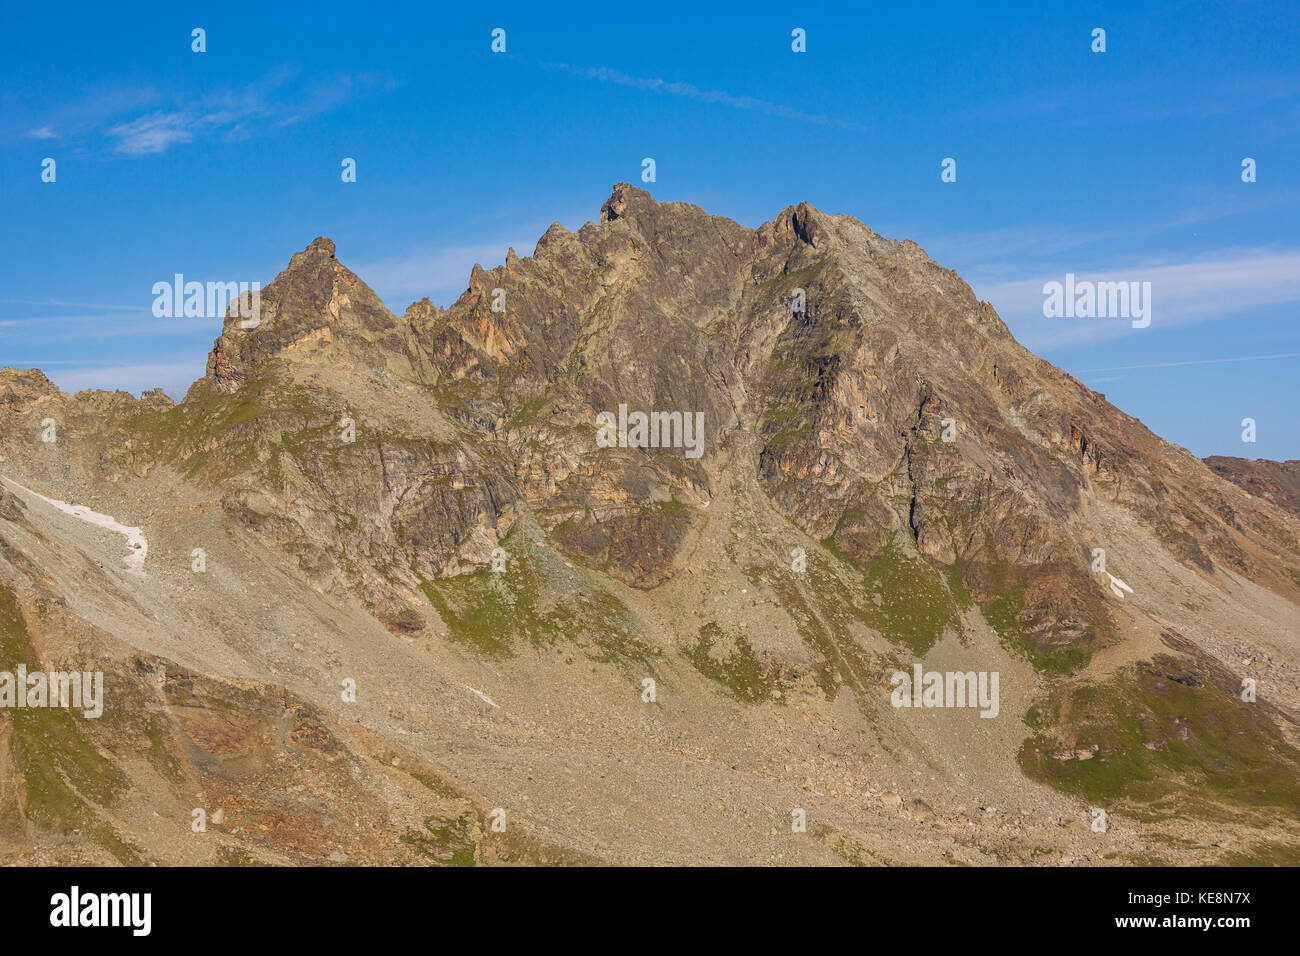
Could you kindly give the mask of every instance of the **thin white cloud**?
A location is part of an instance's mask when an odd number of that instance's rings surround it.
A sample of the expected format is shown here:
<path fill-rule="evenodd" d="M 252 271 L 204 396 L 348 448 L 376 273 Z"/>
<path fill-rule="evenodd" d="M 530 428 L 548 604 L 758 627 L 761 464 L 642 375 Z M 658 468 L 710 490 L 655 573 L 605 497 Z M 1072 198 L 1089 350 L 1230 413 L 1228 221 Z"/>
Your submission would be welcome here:
<path fill-rule="evenodd" d="M 1103 372 L 1138 370 L 1230 363 L 1285 359 L 1300 357 L 1300 352 L 1291 352 L 1263 355 L 1223 358 L 1200 359 L 1171 362 L 1143 364 L 1106 368 L 1080 370 L 1077 374 L 1085 374 Z M 1112 379 L 1097 379 L 1094 381 L 1106 381 Z"/>
<path fill-rule="evenodd" d="M 1093 385 L 1123 380 L 1125 376 L 1105 376 L 1107 377 L 1093 378 L 1089 378 L 1084 382 L 1091 387 Z"/>
<path fill-rule="evenodd" d="M 1300 250 L 1238 249 L 1210 258 L 1177 263 L 1135 264 L 1129 267 L 1092 270 L 1065 267 L 1028 278 L 988 284 L 973 283 L 977 295 L 991 303 L 1025 345 L 1034 350 L 1104 340 L 1147 331 L 1132 328 L 1129 320 L 1121 318 L 1047 318 L 1043 316 L 1044 283 L 1063 282 L 1066 272 L 1074 272 L 1077 282 L 1151 282 L 1151 318 L 1150 331 L 1235 316 L 1253 309 L 1300 303 Z"/>
<path fill-rule="evenodd" d="M 29 105 L 20 101 L 15 93 L 8 93 L 5 97 L 0 123 L 6 132 L 22 130 L 24 136 L 39 139 L 51 138 L 48 133 L 61 140 L 77 140 L 100 133 L 105 126 L 129 113 L 157 107 L 162 98 L 152 87 L 121 87 L 100 85 L 86 90 L 80 98 L 60 104 Z"/>
<path fill-rule="evenodd" d="M 294 70 L 281 69 L 238 89 L 222 89 L 199 95 L 186 95 L 180 91 L 164 96 L 151 89 L 99 91 L 79 101 L 40 111 L 41 123 L 24 135 L 37 138 L 70 137 L 91 142 L 103 137 L 114 152 L 126 156 L 150 156 L 206 136 L 218 136 L 228 142 L 249 138 L 259 127 L 283 127 L 329 111 L 354 97 L 374 89 L 391 90 L 396 84 L 388 74 L 342 75 L 296 82 Z"/>
<path fill-rule="evenodd" d="M 97 309 L 111 311 L 137 312 L 140 306 L 77 302 L 51 299 L 41 300 L 6 299 L 0 299 L 0 303 L 33 306 L 42 306 Z"/>
<path fill-rule="evenodd" d="M 1171 217 L 1141 222 L 1125 222 L 1121 227 L 1091 231 L 1051 224 L 1037 224 L 932 235 L 918 240 L 939 259 L 954 264 L 963 275 L 982 277 L 987 285 L 1038 267 L 1039 263 L 1052 262 L 1065 252 L 1073 252 L 1103 243 L 1131 242 L 1140 237 L 1156 237 L 1173 231 L 1180 236 L 1185 235 L 1185 226 L 1278 210 L 1300 204 L 1300 189 L 1276 188 L 1263 195 L 1227 195 L 1198 190 L 1188 197 L 1189 206 Z M 924 236 L 926 230 L 916 227 L 904 227 L 901 233 L 916 237 Z"/>
<path fill-rule="evenodd" d="M 141 391 L 161 387 L 172 398 L 178 400 L 189 386 L 206 372 L 206 354 L 192 359 L 168 363 L 146 364 L 92 365 L 65 368 L 48 373 L 48 377 L 63 391 L 71 393 L 87 389 L 122 390 L 138 395 Z"/>
<path fill-rule="evenodd" d="M 1167 224 L 1170 229 L 1238 216 L 1257 214 L 1261 212 L 1276 212 L 1300 203 L 1300 190 L 1290 187 L 1280 188 L 1271 188 L 1267 193 L 1246 195 L 1247 190 L 1226 194 L 1220 191 L 1198 190 L 1192 207 L 1175 220 Z"/>
<path fill-rule="evenodd" d="M 1192 119 L 1201 120 L 1292 104 L 1300 97 L 1300 81 L 1291 76 L 1237 76 L 1227 81 L 1208 74 L 1205 81 L 1190 90 L 1177 78 L 1162 78 L 1145 82 L 1139 89 L 1129 78 L 1124 81 L 1123 97 L 1116 97 L 1109 87 L 1067 86 L 1019 92 L 967 109 L 957 114 L 957 119 L 983 123 L 994 122 L 1055 121 L 1066 127 L 1104 125 L 1113 126 L 1118 123 L 1168 123 Z M 1099 97 L 1107 100 L 1107 109 L 1099 111 L 1085 107 Z M 1173 83 L 1181 84 L 1176 91 L 1169 89 Z"/>
<path fill-rule="evenodd" d="M 7 349 L 22 346 L 35 347 L 57 342 L 86 342 L 128 337 L 186 336 L 213 337 L 220 334 L 222 319 L 214 317 L 181 317 L 166 319 L 155 318 L 147 308 L 134 318 L 117 314 L 95 315 L 84 314 L 20 319 L 0 320 L 0 339 Z"/>
<path fill-rule="evenodd" d="M 847 121 L 821 114 L 815 114 L 748 96 L 738 96 L 721 90 L 705 90 L 688 83 L 668 81 L 661 78 L 638 77 L 618 70 L 602 67 L 584 67 L 561 63 L 541 63 L 543 69 L 558 70 L 597 81 L 682 97 L 702 102 L 717 104 L 737 109 L 755 111 L 771 116 L 825 126 L 865 132 L 868 128 L 860 123 Z"/>
<path fill-rule="evenodd" d="M 79 313 L 77 314 L 68 314 L 0 319 L 0 331 L 9 330 L 37 329 L 50 326 L 56 327 L 86 323 L 102 324 L 121 321 L 122 317 L 118 314 L 110 313 L 95 314 Z M 149 315 L 148 310 L 132 310 L 142 315 Z"/>
<path fill-rule="evenodd" d="M 1086 232 L 1081 230 L 1052 226 L 1029 225 L 937 235 L 924 240 L 923 247 L 939 260 L 951 264 L 960 258 L 958 269 L 963 275 L 980 276 L 988 283 L 999 277 L 1023 274 L 1028 264 L 1049 260 L 1062 254 L 1133 235 L 1133 228 Z M 904 230 L 904 234 L 919 235 L 920 229 Z"/>
<path fill-rule="evenodd" d="M 533 234 L 533 239 L 517 238 L 445 248 L 422 247 L 404 255 L 358 263 L 352 270 L 366 283 L 371 286 L 392 311 L 400 314 L 411 301 L 428 296 L 441 306 L 447 306 L 467 288 L 472 267 L 476 264 L 489 268 L 504 262 L 508 248 L 513 247 L 520 256 L 531 254 L 536 238 L 545 231 L 543 227 Z"/>
<path fill-rule="evenodd" d="M 142 155 L 162 152 L 174 144 L 190 142 L 194 137 L 196 123 L 191 114 L 158 112 L 143 116 L 129 122 L 115 125 L 107 130 L 107 135 L 117 140 L 116 151 L 130 155 Z"/>

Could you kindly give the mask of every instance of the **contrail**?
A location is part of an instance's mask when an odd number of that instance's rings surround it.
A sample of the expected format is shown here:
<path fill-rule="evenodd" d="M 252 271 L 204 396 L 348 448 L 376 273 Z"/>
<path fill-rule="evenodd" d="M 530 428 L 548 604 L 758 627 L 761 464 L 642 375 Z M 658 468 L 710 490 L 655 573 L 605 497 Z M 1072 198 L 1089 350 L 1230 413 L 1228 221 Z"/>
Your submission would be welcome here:
<path fill-rule="evenodd" d="M 861 124 L 819 114 L 812 114 L 748 96 L 737 96 L 720 90 L 703 90 L 689 83 L 667 81 L 661 78 L 637 77 L 615 69 L 573 66 L 568 63 L 540 63 L 542 69 L 559 70 L 590 79 L 656 92 L 667 93 L 703 102 L 709 102 L 740 109 L 756 111 L 768 115 L 826 126 L 865 132 L 868 128 Z"/>
<path fill-rule="evenodd" d="M 1175 362 L 1147 364 L 1082 370 L 1073 373 L 1078 375 L 1103 372 L 1147 369 L 1212 364 L 1265 360 L 1300 357 L 1300 352 L 1242 357 L 1193 360 Z"/>

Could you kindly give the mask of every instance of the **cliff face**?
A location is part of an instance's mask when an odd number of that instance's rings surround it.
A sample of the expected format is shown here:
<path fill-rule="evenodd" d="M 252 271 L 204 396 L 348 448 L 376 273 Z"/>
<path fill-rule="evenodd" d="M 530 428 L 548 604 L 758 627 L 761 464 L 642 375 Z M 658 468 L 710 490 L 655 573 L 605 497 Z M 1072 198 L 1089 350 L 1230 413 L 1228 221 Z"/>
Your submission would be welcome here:
<path fill-rule="evenodd" d="M 1149 530 L 1179 561 L 1212 578 L 1217 565 L 1285 587 L 1291 584 L 1273 554 L 1273 529 L 1296 533 L 1291 519 L 1235 496 L 1204 465 L 1017 344 L 992 309 L 912 243 L 885 240 L 855 220 L 799 205 L 754 231 L 622 183 L 601 209 L 601 222 L 570 234 L 557 224 L 543 236 L 533 257 L 472 273 L 468 290 L 446 311 L 414 306 L 399 320 L 336 259 L 329 240 L 314 241 L 265 292 L 262 325 L 244 332 L 233 317 L 212 352 L 207 385 L 225 393 L 275 367 L 297 385 L 348 374 L 359 396 L 370 378 L 431 399 L 413 427 L 414 446 L 378 436 L 354 449 L 307 446 L 307 496 L 333 508 L 343 477 L 329 472 L 341 454 L 386 493 L 356 520 L 368 542 L 389 529 L 382 556 L 397 578 L 441 576 L 485 563 L 490 547 L 465 555 L 462 542 L 498 537 L 513 515 L 528 510 L 564 549 L 633 586 L 653 586 L 680 569 L 726 461 L 739 452 L 755 456 L 754 473 L 777 507 L 800 527 L 864 567 L 902 530 L 935 565 L 956 568 L 963 586 L 985 605 L 1025 590 L 1009 621 L 1038 650 L 1089 648 L 1111 629 L 1091 551 L 1107 544 L 1087 513 L 1091 499 L 1116 505 Z M 598 447 L 595 416 L 620 406 L 703 415 L 705 435 L 701 456 Z M 429 449 L 454 437 L 457 456 L 440 458 Z M 357 412 L 384 418 L 376 402 Z M 374 500 L 357 487 L 345 499 Z"/>
<path fill-rule="evenodd" d="M 317 238 L 262 292 L 257 326 L 229 314 L 202 378 L 176 406 L 160 394 L 59 393 L 39 372 L 0 372 L 0 422 L 5 474 L 47 496 L 84 503 L 146 529 L 152 564 L 190 593 L 199 579 L 182 568 L 189 538 L 226 542 L 241 559 L 221 572 L 238 577 L 266 564 L 315 596 L 258 625 L 267 639 L 346 607 L 378 629 L 373 640 L 413 642 L 430 661 L 469 648 L 464 667 L 497 669 L 574 642 L 593 669 L 672 680 L 681 668 L 715 689 L 678 713 L 705 750 L 728 751 L 723 728 L 803 694 L 812 708 L 852 701 L 839 732 L 873 737 L 868 774 L 896 773 L 900 746 L 937 768 L 956 754 L 944 733 L 907 726 L 886 706 L 889 671 L 926 655 L 951 653 L 1018 673 L 1020 699 L 983 755 L 990 780 L 1012 773 L 1029 792 L 1041 781 L 1079 799 L 1162 799 L 1183 794 L 1190 775 L 1227 772 L 1256 782 L 1222 798 L 1272 807 L 1296 794 L 1272 783 L 1294 768 L 1300 532 L 1287 466 L 1197 460 L 1015 342 L 992 308 L 912 242 L 886 240 L 853 218 L 795 205 L 755 230 L 619 183 L 594 222 L 573 233 L 553 224 L 530 257 L 471 272 L 468 289 L 445 310 L 422 299 L 397 316 Z M 1266 709 L 1233 709 L 1243 652 L 1271 684 Z M 48 537 L 16 500 L 0 528 L 15 551 Z M 23 573 L 14 557 L 1 565 L 17 588 L 54 596 L 68 584 Z M 618 723 L 596 684 L 583 684 L 587 701 L 570 719 Z M 1221 733 L 1250 743 L 1256 756 L 1240 766 L 1217 756 Z M 200 586 L 195 614 L 247 627 L 247 606 L 219 615 Z M 94 627 L 118 634 L 122 619 L 97 620 L 92 594 L 74 601 Z M 1165 712 L 1162 679 L 1201 689 Z M 154 609 L 159 657 L 177 619 Z M 745 752 L 771 758 L 772 739 L 756 728 Z M 551 716 L 532 659 L 531 704 Z M 599 856 L 596 843 L 567 835 L 559 844 Z M 58 421 L 58 441 L 36 440 L 45 418 Z M 961 794 L 939 768 L 934 793 Z M 1138 713 L 1138 730 L 1127 729 L 1116 713 Z M 844 847 L 843 823 L 822 844 Z"/>

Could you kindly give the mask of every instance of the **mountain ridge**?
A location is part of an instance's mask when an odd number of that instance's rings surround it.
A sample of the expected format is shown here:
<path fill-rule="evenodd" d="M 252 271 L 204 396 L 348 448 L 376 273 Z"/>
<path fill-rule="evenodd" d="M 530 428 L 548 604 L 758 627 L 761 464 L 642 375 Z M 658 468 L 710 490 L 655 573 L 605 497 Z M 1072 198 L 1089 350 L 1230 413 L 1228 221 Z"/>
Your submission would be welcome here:
<path fill-rule="evenodd" d="M 278 678 L 289 691 L 349 723 L 328 685 L 342 659 L 386 684 L 365 731 L 395 742 L 383 715 L 422 712 L 441 740 L 415 750 L 475 787 L 549 807 L 529 825 L 550 851 L 611 860 L 689 859 L 686 838 L 639 816 L 631 837 L 612 822 L 651 793 L 596 771 L 598 738 L 646 772 L 684 742 L 697 763 L 675 767 L 750 807 L 779 798 L 830 800 L 817 850 L 784 846 L 770 852 L 864 858 L 889 853 L 874 826 L 905 842 L 910 860 L 944 860 L 973 827 L 978 859 L 1018 859 L 1002 826 L 974 820 L 962 774 L 1032 814 L 1071 813 L 1069 800 L 1108 801 L 1135 820 L 1117 852 L 1158 854 L 1164 828 L 1236 812 L 1244 844 L 1265 848 L 1276 806 L 1295 806 L 1296 740 L 1300 523 L 1287 498 L 1262 494 L 1160 437 L 1018 343 L 990 305 L 912 242 L 884 239 L 857 220 L 797 204 L 754 229 L 622 183 L 579 231 L 552 224 L 529 256 L 471 272 L 466 291 L 444 309 L 422 298 L 397 315 L 317 237 L 262 291 L 258 326 L 229 311 L 200 378 L 175 405 L 161 393 L 61 392 L 39 372 L 0 371 L 2 469 L 35 491 L 111 514 L 149 534 L 148 583 L 126 591 L 106 558 L 81 582 L 59 549 L 90 555 L 101 545 L 6 491 L 0 576 L 14 589 L 24 631 L 58 643 L 50 602 L 62 601 L 118 644 L 217 680 Z M 998 669 L 1011 699 L 996 722 L 891 710 L 888 675 L 919 662 Z M 507 712 L 473 719 L 547 773 L 523 782 L 462 725 L 464 702 L 429 703 L 390 672 L 390 656 L 453 696 L 482 692 Z M 598 441 L 601 414 L 701 414 L 704 454 Z M 558 822 L 565 759 L 593 768 L 580 786 L 593 802 L 572 826 Z M 705 808 L 657 794 L 719 860 L 736 851 L 706 832 Z M 188 614 L 222 625 L 195 648 L 176 638 Z M 796 711 L 821 730 L 787 745 L 774 727 Z M 1247 672 L 1268 689 L 1257 710 L 1235 700 L 1232 689 Z M 1092 837 L 1034 832 L 1074 861 Z M 636 695 L 648 675 L 668 689 L 663 707 L 647 711 Z M 818 732 L 836 738 L 830 758 L 858 769 L 827 778 Z M 267 606 L 254 567 L 294 599 Z M 193 547 L 214 555 L 211 573 L 190 570 Z M 757 854 L 765 828 L 749 825 L 742 847 Z M 80 812 L 101 821 L 115 811 L 109 798 Z M 560 757 L 543 752 L 549 729 L 567 741 Z M 490 841 L 482 804 L 473 856 Z M 406 803 L 365 811 L 372 817 L 414 812 Z M 39 442 L 40 422 L 53 418 L 60 437 Z M 276 852 L 310 856 L 296 836 Z M 925 808 L 892 804 L 908 788 Z M 1208 838 L 1190 855 L 1223 855 Z"/>

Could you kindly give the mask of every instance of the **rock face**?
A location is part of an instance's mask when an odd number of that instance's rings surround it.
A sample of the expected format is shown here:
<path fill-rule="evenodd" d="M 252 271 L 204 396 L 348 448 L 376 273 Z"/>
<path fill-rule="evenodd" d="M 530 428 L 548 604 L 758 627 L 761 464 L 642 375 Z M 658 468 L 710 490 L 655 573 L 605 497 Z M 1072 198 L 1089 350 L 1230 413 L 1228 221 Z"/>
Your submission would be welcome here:
<path fill-rule="evenodd" d="M 755 230 L 619 183 L 594 222 L 573 233 L 554 223 L 530 256 L 471 273 L 467 290 L 445 309 L 423 298 L 398 316 L 338 260 L 331 241 L 316 238 L 261 293 L 256 327 L 231 310 L 204 375 L 177 406 L 160 393 L 63 395 L 38 372 L 0 371 L 0 435 L 14 480 L 144 526 L 154 567 L 199 525 L 241 554 L 239 576 L 266 565 L 312 592 L 296 625 L 354 608 L 391 640 L 421 642 L 421 654 L 443 662 L 446 642 L 472 649 L 465 686 L 483 680 L 481 656 L 515 661 L 571 640 L 600 668 L 684 668 L 715 690 L 681 712 L 704 751 L 726 752 L 730 709 L 858 702 L 843 720 L 881 741 L 876 774 L 901 733 L 910 747 L 947 746 L 895 726 L 899 712 L 879 711 L 900 654 L 976 653 L 990 666 L 1021 669 L 1022 710 L 1003 743 L 988 742 L 989 773 L 1092 798 L 1124 760 L 1151 795 L 1178 792 L 1188 766 L 1213 774 L 1218 733 L 1236 719 L 1221 699 L 1235 679 L 1229 659 L 1245 650 L 1266 663 L 1275 707 L 1237 723 L 1259 751 L 1259 774 L 1293 770 L 1300 545 L 1296 464 L 1194 458 L 1018 344 L 990 306 L 913 243 L 885 239 L 854 218 L 794 205 Z M 1105 679 L 1110 701 L 1125 700 L 1177 668 L 1129 669 L 1180 654 L 1215 676 L 1179 705 L 1216 714 L 1176 735 L 1154 710 L 1140 740 L 1105 734 L 1107 708 L 1077 702 L 1069 688 Z M 0 564 L 16 587 L 55 596 L 68 585 L 28 574 L 14 557 Z M 40 540 L 29 503 L 4 499 L 1 524 Z M 618 709 L 593 683 L 581 719 L 602 722 Z M 94 626 L 134 643 L 85 596 L 76 601 Z M 837 827 L 821 843 L 843 857 L 855 842 Z M 559 845 L 599 857 L 598 843 L 568 836 Z M 36 440 L 43 419 L 59 421 L 58 442 Z M 230 667 L 250 651 L 185 664 Z M 264 623 L 266 640 L 282 638 L 289 619 Z M 1084 754 L 1064 774 L 1052 753 Z M 808 570 L 792 570 L 791 549 L 803 549 Z M 754 753 L 777 746 L 758 731 Z M 539 691 L 535 659 L 526 682 Z M 641 443 L 637 414 L 651 422 Z"/>
<path fill-rule="evenodd" d="M 298 350 L 315 351 L 337 343 L 357 361 L 378 372 L 390 369 L 396 375 L 410 375 L 401 324 L 365 284 L 336 260 L 334 244 L 327 238 L 317 238 L 305 250 L 293 256 L 287 268 L 261 294 L 256 324 L 232 310 L 208 360 L 207 377 L 219 392 L 234 392 L 268 360 Z"/>
<path fill-rule="evenodd" d="M 286 366 L 294 382 L 321 363 L 437 395 L 439 415 L 460 450 L 454 460 L 436 456 L 426 440 L 446 434 L 429 421 L 415 446 L 377 437 L 345 470 L 386 488 L 385 500 L 357 523 L 362 547 L 378 547 L 398 578 L 458 573 L 465 565 L 458 546 L 481 526 L 494 533 L 516 513 L 530 511 L 562 548 L 633 586 L 654 586 L 678 570 L 720 473 L 714 465 L 742 443 L 757 453 L 756 474 L 773 501 L 793 522 L 865 567 L 900 530 L 936 565 L 957 569 L 962 584 L 985 606 L 1022 587 L 1025 597 L 1007 622 L 1042 651 L 1089 647 L 1112 629 L 1090 565 L 1100 541 L 1086 519 L 1089 498 L 1118 505 L 1155 534 L 1178 559 L 1211 576 L 1217 563 L 1258 579 L 1281 572 L 1265 558 L 1270 544 L 1225 497 L 1228 488 L 1187 452 L 1168 445 L 1076 381 L 1018 346 L 998 317 L 955 274 L 935 264 L 913 243 L 885 240 L 849 216 L 827 216 L 803 203 L 754 231 L 621 183 L 601 209 L 601 222 L 571 234 L 553 225 L 530 258 L 472 273 L 468 290 L 446 311 L 414 306 L 399 320 L 336 258 L 329 240 L 313 241 L 264 292 L 262 325 L 242 332 L 231 318 L 209 361 L 208 387 L 230 392 L 270 363 Z M 595 416 L 620 406 L 703 414 L 706 453 L 699 457 L 597 447 Z M 328 472 L 340 449 L 306 449 L 305 492 L 325 506 L 347 479 Z M 303 526 L 284 513 L 265 516 Z M 334 527 L 321 546 L 332 551 Z"/>

